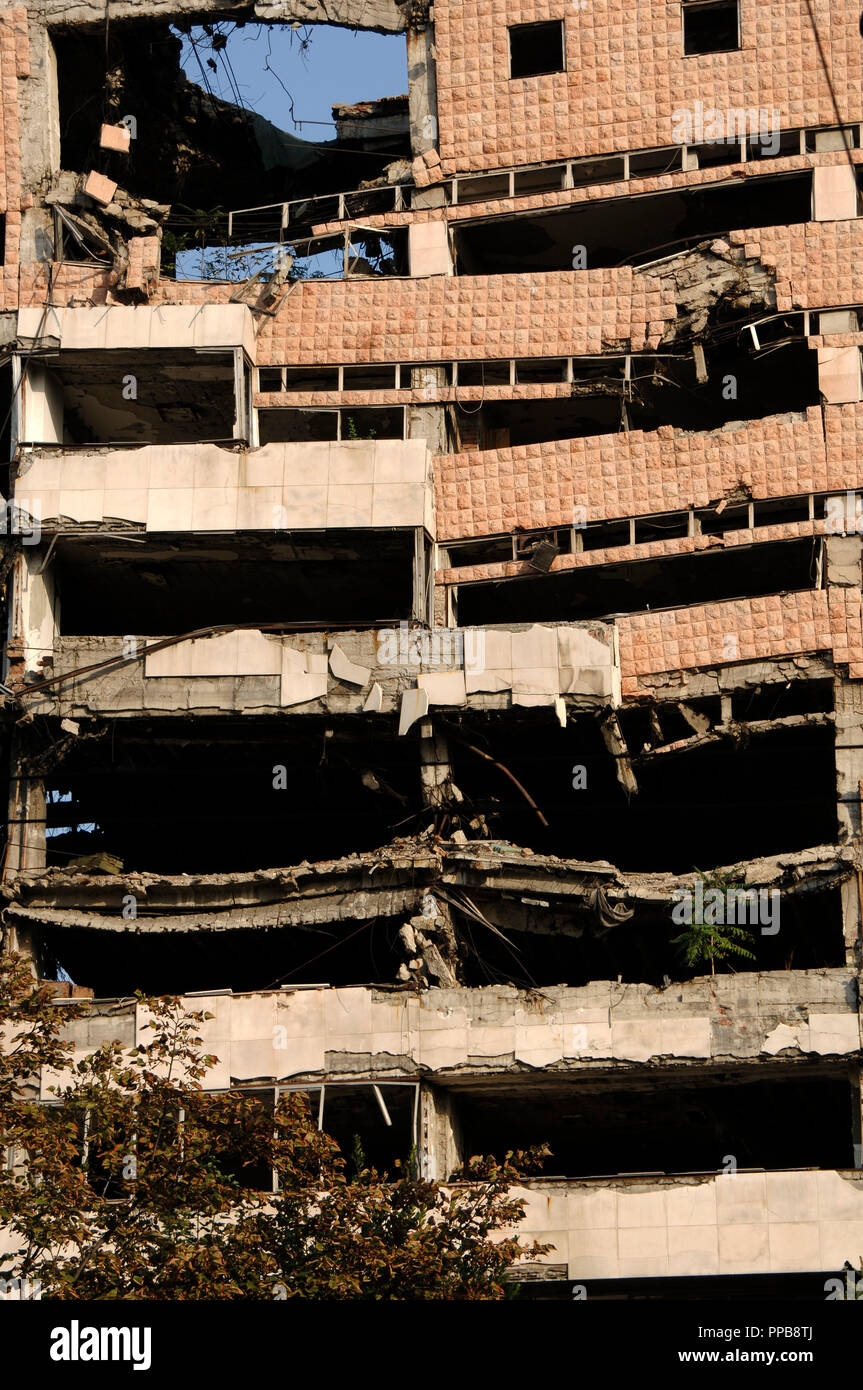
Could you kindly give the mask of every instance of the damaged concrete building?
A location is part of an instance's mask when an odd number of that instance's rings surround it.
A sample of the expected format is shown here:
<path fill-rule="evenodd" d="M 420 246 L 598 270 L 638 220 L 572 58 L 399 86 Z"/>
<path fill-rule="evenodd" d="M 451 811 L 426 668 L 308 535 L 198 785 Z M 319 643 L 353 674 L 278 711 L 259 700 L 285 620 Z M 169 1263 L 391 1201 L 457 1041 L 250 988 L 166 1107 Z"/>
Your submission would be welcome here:
<path fill-rule="evenodd" d="M 2 893 L 4 948 L 23 950 L 64 997 L 92 998 L 75 1046 L 137 1038 L 136 990 L 194 996 L 219 1064 L 208 1085 L 308 1092 L 323 1127 L 385 1168 L 415 1146 L 425 1174 L 445 1180 L 465 1156 L 548 1143 L 546 1170 L 525 1183 L 526 1231 L 554 1249 L 516 1274 L 533 1297 L 812 1295 L 863 1251 L 860 1027 L 863 739 L 863 322 L 863 49 L 859 4 L 740 0 L 433 0 L 38 0 L 0 13 L 6 658 L 3 676 L 9 799 Z M 216 57 L 234 25 L 367 28 L 407 46 L 409 93 L 333 108 L 337 139 L 315 145 L 205 91 L 179 65 L 183 33 Z M 707 949 L 687 962 L 677 906 L 711 894 L 751 905 L 744 956 Z M 692 930 L 725 920 L 696 909 Z"/>

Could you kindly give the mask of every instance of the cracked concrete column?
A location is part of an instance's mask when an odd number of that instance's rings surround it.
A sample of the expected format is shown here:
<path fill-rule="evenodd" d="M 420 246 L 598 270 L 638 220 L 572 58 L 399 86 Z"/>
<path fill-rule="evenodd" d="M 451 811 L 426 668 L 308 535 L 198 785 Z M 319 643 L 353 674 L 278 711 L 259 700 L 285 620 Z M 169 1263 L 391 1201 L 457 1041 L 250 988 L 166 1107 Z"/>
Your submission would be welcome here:
<path fill-rule="evenodd" d="M 445 1181 L 463 1161 L 463 1138 L 452 1100 L 447 1092 L 423 1085 L 421 1089 L 419 1139 L 421 1172 L 424 1179 Z"/>
<path fill-rule="evenodd" d="M 828 585 L 861 589 L 863 585 L 863 565 L 861 565 L 861 552 L 863 552 L 863 537 L 855 535 L 849 536 L 831 536 L 826 539 L 826 581 Z"/>
<path fill-rule="evenodd" d="M 61 161 L 60 144 L 60 119 L 56 55 L 47 28 L 39 25 L 31 15 L 29 26 L 30 75 L 18 84 L 21 172 L 22 190 L 36 194 L 32 206 L 23 210 L 21 224 L 20 259 L 22 263 L 53 260 L 54 256 L 54 230 L 51 210 L 45 207 L 38 193 L 59 174 Z"/>
<path fill-rule="evenodd" d="M 436 64 L 433 26 L 428 17 L 430 7 L 426 0 L 412 0 L 405 8 L 408 20 L 407 39 L 407 54 L 409 85 L 409 112 L 411 148 L 415 157 L 429 150 L 438 148 L 438 132 Z"/>
<path fill-rule="evenodd" d="M 436 455 L 447 452 L 445 406 L 441 404 L 421 404 L 413 403 L 408 406 L 408 439 L 420 438 L 425 439 L 431 452 Z M 420 391 L 428 402 L 439 401 L 447 386 L 445 368 L 436 366 L 410 368 L 410 386 L 413 391 Z"/>

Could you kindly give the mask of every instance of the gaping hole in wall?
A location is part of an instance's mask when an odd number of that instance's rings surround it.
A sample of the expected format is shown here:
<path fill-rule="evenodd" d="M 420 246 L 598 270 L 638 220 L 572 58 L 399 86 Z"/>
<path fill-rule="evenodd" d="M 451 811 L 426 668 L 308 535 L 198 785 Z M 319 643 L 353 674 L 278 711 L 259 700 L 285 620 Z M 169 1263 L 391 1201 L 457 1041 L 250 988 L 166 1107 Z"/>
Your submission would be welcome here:
<path fill-rule="evenodd" d="M 221 217 L 230 207 L 255 207 L 294 196 L 351 188 L 378 175 L 392 162 L 410 157 L 407 99 L 402 95 L 372 99 L 350 107 L 343 101 L 357 86 L 355 72 L 370 74 L 375 85 L 389 81 L 407 91 L 405 35 L 373 35 L 342 29 L 272 25 L 222 20 L 195 26 L 184 16 L 181 33 L 164 22 L 112 22 L 108 33 L 97 27 L 56 28 L 52 35 L 57 60 L 62 168 L 82 172 L 96 167 L 133 195 L 175 205 L 166 238 L 168 256 L 201 247 L 202 215 L 213 220 L 212 244 L 224 244 Z M 127 155 L 100 148 L 100 127 L 128 120 L 133 137 Z M 372 67 L 364 67 L 359 51 L 376 54 Z"/>
<path fill-rule="evenodd" d="M 211 534 L 203 545 L 199 536 L 148 534 L 146 546 L 106 539 L 77 537 L 58 540 L 54 553 L 54 572 L 60 600 L 60 626 L 63 636 L 121 634 L 132 629 L 139 635 L 168 636 L 220 624 L 320 627 L 395 621 L 411 617 L 415 533 L 411 530 L 355 531 L 336 529 L 284 532 L 275 536 Z M 273 517 L 273 530 L 279 530 L 279 518 Z"/>
<path fill-rule="evenodd" d="M 811 172 L 744 181 L 734 184 L 708 185 L 632 198 L 580 203 L 570 209 L 487 219 L 473 223 L 454 223 L 452 233 L 458 274 L 474 275 L 579 269 L 594 270 L 663 256 L 689 242 L 710 236 L 724 237 L 729 230 L 806 223 L 811 216 Z M 729 148 L 739 160 L 739 145 L 718 147 L 727 155 Z M 583 265 L 575 252 L 583 247 Z"/>
<path fill-rule="evenodd" d="M 237 436 L 237 409 L 233 353 L 174 349 L 92 351 L 70 350 L 32 360 L 25 376 L 21 443 L 74 445 L 120 443 L 172 444 L 211 441 L 233 441 Z"/>
<path fill-rule="evenodd" d="M 604 860 L 631 871 L 685 873 L 833 842 L 837 832 L 833 729 L 829 726 L 783 729 L 746 741 L 718 740 L 674 756 L 667 756 L 635 765 L 638 793 L 628 797 L 617 776 L 617 759 L 606 746 L 595 717 L 572 718 L 563 730 L 547 716 L 508 723 L 504 739 L 492 715 L 470 714 L 450 726 L 453 779 L 474 810 L 484 815 L 493 836 L 539 851 L 592 862 Z M 469 742 L 504 764 L 522 784 L 549 822 L 547 830 L 510 780 L 466 747 Z M 642 748 L 628 746 L 634 759 Z"/>
<path fill-rule="evenodd" d="M 346 920 L 267 930 L 194 929 L 201 914 L 188 910 L 189 931 L 158 931 L 158 917 L 148 917 L 142 902 L 135 931 L 42 927 L 37 934 L 46 969 L 55 975 L 60 967 L 74 980 L 94 989 L 97 997 L 125 996 L 138 989 L 153 995 L 178 994 L 209 989 L 231 989 L 236 992 L 314 984 L 338 987 L 393 984 L 404 955 L 398 936 L 401 919 L 374 916 L 366 921 Z M 274 906 L 273 922 L 287 910 Z"/>
<path fill-rule="evenodd" d="M 563 20 L 509 26 L 510 78 L 517 79 L 563 71 L 565 66 L 564 33 Z"/>
<path fill-rule="evenodd" d="M 735 547 L 723 553 L 706 552 L 572 570 L 536 577 L 460 584 L 458 588 L 459 621 L 463 626 L 532 621 L 568 621 L 679 607 L 684 595 L 688 603 L 705 603 L 816 587 L 820 541 L 811 538 Z"/>
<path fill-rule="evenodd" d="M 777 1170 L 798 1167 L 833 1169 L 853 1166 L 850 1083 L 819 1063 L 771 1064 L 757 1068 L 716 1069 L 700 1065 L 697 1075 L 684 1069 L 623 1079 L 582 1075 L 576 1080 L 533 1075 L 503 1083 L 484 1078 L 482 1088 L 459 1087 L 450 1091 L 467 1153 L 493 1153 L 501 1158 L 509 1150 L 547 1142 L 553 1151 L 543 1168 L 544 1175 L 567 1177 L 724 1172 L 730 1154 L 738 1169 Z"/>
<path fill-rule="evenodd" d="M 111 737 L 80 744 L 49 779 L 48 790 L 68 799 L 48 802 L 48 864 L 63 866 L 76 857 L 103 852 L 122 862 L 123 868 L 195 873 L 235 871 L 330 859 L 389 843 L 396 825 L 421 810 L 415 745 L 395 737 L 389 720 L 335 724 L 310 715 L 296 719 L 241 721 L 215 717 L 205 722 L 172 720 L 169 727 L 137 720 L 113 726 Z"/>
<path fill-rule="evenodd" d="M 776 683 L 755 684 L 732 692 L 732 718 L 740 720 L 759 720 L 780 718 L 797 715 L 832 711 L 834 707 L 834 684 L 828 680 L 802 680 Z"/>
<path fill-rule="evenodd" d="M 739 0 L 683 0 L 684 54 L 689 56 L 740 49 L 740 23 Z"/>
<path fill-rule="evenodd" d="M 705 341 L 707 380 L 699 383 L 695 363 L 690 352 L 631 359 L 629 380 L 624 380 L 622 359 L 610 356 L 602 361 L 573 358 L 573 379 L 567 396 L 457 404 L 450 410 L 457 436 L 464 436 L 463 448 L 487 449 L 614 433 L 635 429 L 650 431 L 665 425 L 701 433 L 741 421 L 787 413 L 820 403 L 817 357 L 795 331 L 777 319 L 777 332 L 785 334 L 784 341 L 751 351 L 749 333 L 734 326 Z M 459 385 L 481 384 L 482 364 L 459 364 Z M 516 375 L 539 378 L 539 359 Z M 550 380 L 558 380 L 559 359 L 551 359 L 548 371 Z M 495 376 L 503 373 L 495 363 Z"/>
<path fill-rule="evenodd" d="M 655 901 L 622 897 L 633 915 L 612 925 L 586 890 L 577 908 L 571 898 L 560 898 L 540 878 L 530 894 L 470 892 L 471 902 L 506 939 L 483 927 L 467 913 L 454 911 L 463 956 L 462 971 L 464 985 L 475 988 L 507 982 L 528 989 L 564 985 L 577 988 L 602 979 L 668 988 L 670 983 L 712 975 L 710 961 L 688 962 L 684 927 L 671 916 L 679 900 Z M 735 905 L 735 922 L 744 932 L 737 941 L 750 955 L 733 955 L 713 961 L 714 972 L 756 972 L 842 968 L 846 962 L 840 889 L 815 888 L 810 891 L 783 893 L 772 899 L 768 888 Z M 710 875 L 704 892 L 710 893 Z"/>

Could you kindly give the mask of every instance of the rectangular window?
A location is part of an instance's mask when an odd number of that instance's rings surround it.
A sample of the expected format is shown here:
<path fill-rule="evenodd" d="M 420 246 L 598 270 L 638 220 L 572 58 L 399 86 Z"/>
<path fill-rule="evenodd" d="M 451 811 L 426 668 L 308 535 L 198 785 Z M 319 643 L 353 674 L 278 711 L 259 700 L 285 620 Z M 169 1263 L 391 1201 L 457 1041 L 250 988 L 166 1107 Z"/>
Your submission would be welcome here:
<path fill-rule="evenodd" d="M 684 0 L 683 7 L 684 50 L 686 56 L 740 49 L 740 25 L 739 0 L 693 0 L 689 3 Z"/>
<path fill-rule="evenodd" d="M 509 27 L 510 51 L 510 78 L 515 79 L 563 71 L 565 67 L 564 56 L 564 26 L 562 20 L 547 22 L 517 25 Z"/>

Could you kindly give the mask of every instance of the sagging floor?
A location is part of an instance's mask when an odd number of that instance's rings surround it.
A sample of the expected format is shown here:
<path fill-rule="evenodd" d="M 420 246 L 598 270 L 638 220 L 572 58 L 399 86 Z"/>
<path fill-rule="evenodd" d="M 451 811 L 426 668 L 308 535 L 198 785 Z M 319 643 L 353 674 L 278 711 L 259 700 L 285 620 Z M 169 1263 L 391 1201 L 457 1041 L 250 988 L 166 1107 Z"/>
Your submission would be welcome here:
<path fill-rule="evenodd" d="M 155 994 L 227 989 L 238 992 L 284 987 L 347 987 L 420 988 L 457 981 L 465 989 L 505 983 L 529 990 L 555 985 L 582 986 L 598 980 L 645 984 L 661 990 L 711 972 L 708 962 L 687 963 L 683 927 L 674 921 L 672 901 L 632 900 L 628 917 L 615 924 L 588 897 L 561 898 L 538 882 L 533 893 L 471 890 L 448 904 L 451 929 L 424 936 L 426 946 L 417 946 L 409 906 L 397 913 L 360 892 L 335 894 L 346 914 L 343 920 L 327 920 L 326 901 L 303 904 L 274 904 L 270 929 L 235 925 L 243 910 L 225 912 L 233 925 L 218 925 L 218 915 L 187 907 L 164 928 L 145 900 L 137 904 L 136 917 L 99 923 L 99 913 L 89 916 L 89 926 L 52 925 L 50 909 L 34 931 L 43 976 L 72 979 L 105 998 L 130 994 L 137 988 Z M 764 896 L 740 917 L 747 929 L 740 939 L 747 952 L 718 963 L 717 970 L 761 971 L 842 967 L 845 962 L 841 892 L 838 886 L 782 893 L 777 900 Z M 412 952 L 425 959 L 425 968 L 416 974 L 408 968 Z M 87 913 L 62 913 L 56 915 L 86 922 Z M 428 952 L 428 941 L 437 942 L 438 954 Z M 39 921 L 39 910 L 32 909 L 30 922 Z M 20 909 L 13 908 L 10 919 L 18 921 Z"/>
<path fill-rule="evenodd" d="M 530 1076 L 503 1081 L 481 1078 L 446 1091 L 465 1154 L 492 1153 L 501 1158 L 508 1151 L 547 1143 L 553 1152 L 543 1165 L 543 1176 L 567 1178 L 648 1174 L 722 1173 L 730 1160 L 740 1169 L 845 1168 L 854 1167 L 853 1102 L 859 1106 L 859 1082 L 844 1069 L 809 1061 L 790 1064 L 774 1062 L 736 1068 L 682 1067 L 660 1073 L 632 1072 L 627 1078 Z"/>

